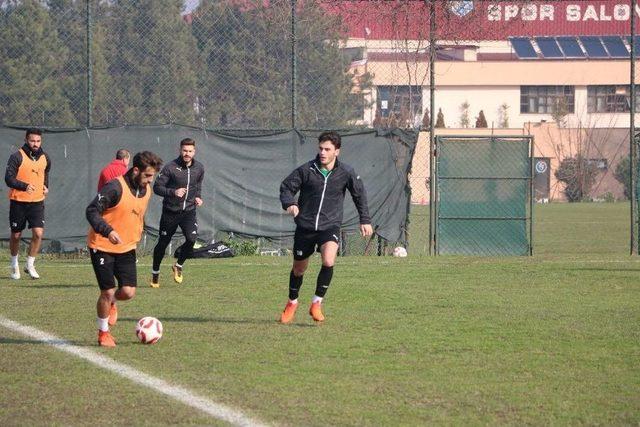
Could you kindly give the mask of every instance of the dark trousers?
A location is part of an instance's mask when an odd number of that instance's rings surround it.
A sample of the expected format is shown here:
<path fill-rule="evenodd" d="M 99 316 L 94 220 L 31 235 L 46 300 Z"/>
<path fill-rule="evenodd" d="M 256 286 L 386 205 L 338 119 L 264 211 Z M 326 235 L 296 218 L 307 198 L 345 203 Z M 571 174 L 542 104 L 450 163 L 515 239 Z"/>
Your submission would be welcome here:
<path fill-rule="evenodd" d="M 186 259 L 192 255 L 194 245 L 196 241 L 198 228 L 195 209 L 193 210 L 175 213 L 173 212 L 163 211 L 160 222 L 159 231 L 159 240 L 154 249 L 152 271 L 159 271 L 162 259 L 169 244 L 179 226 L 186 240 L 181 250 L 177 263 L 182 266 Z"/>

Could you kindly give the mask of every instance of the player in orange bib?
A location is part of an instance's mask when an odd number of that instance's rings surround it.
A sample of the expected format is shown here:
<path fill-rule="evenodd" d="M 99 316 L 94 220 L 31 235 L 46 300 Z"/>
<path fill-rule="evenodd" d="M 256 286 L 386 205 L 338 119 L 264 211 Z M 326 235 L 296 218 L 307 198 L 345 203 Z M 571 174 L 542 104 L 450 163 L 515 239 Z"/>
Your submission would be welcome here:
<path fill-rule="evenodd" d="M 118 314 L 116 302 L 134 298 L 137 284 L 136 257 L 136 247 L 141 237 L 144 224 L 144 217 L 152 192 L 150 184 L 162 165 L 162 159 L 152 152 L 145 151 L 136 154 L 133 159 L 133 167 L 123 175 L 105 184 L 86 209 L 86 216 L 91 226 L 88 235 L 88 246 L 94 270 L 100 290 L 97 307 L 98 342 L 100 346 L 112 347 L 116 345 L 108 327 L 116 324 Z"/>
<path fill-rule="evenodd" d="M 25 144 L 9 157 L 5 175 L 5 182 L 9 188 L 10 209 L 9 218 L 11 232 L 10 239 L 11 269 L 11 279 L 20 279 L 20 271 L 18 258 L 21 235 L 27 223 L 32 232 L 32 238 L 30 243 L 26 266 L 24 271 L 33 279 L 41 278 L 34 267 L 35 258 L 39 251 L 44 233 L 44 199 L 48 193 L 49 173 L 51 166 L 50 157 L 41 149 L 42 139 L 42 131 L 38 129 L 27 129 L 25 137 Z"/>

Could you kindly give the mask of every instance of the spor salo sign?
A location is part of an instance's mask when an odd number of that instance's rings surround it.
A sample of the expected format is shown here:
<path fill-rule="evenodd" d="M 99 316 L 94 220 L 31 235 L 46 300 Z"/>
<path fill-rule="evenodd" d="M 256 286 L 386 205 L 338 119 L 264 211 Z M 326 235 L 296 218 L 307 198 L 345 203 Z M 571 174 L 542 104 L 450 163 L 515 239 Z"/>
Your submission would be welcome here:
<path fill-rule="evenodd" d="M 626 3 L 577 1 L 566 4 L 559 2 L 539 2 L 527 4 L 520 2 L 498 2 L 487 5 L 487 21 L 508 21 L 512 20 L 533 21 L 555 21 L 578 22 L 589 21 L 593 22 L 604 21 L 629 21 L 631 16 L 631 5 Z M 636 5 L 636 15 L 640 17 L 640 5 Z M 459 1 L 451 3 L 473 3 Z M 459 14 L 454 10 L 451 4 L 451 9 L 454 13 Z"/>

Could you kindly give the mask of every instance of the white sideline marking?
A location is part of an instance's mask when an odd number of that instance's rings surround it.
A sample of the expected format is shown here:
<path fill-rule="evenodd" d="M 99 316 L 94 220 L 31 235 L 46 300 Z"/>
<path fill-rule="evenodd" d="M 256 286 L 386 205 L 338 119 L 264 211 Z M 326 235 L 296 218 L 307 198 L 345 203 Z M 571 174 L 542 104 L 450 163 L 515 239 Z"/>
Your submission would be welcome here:
<path fill-rule="evenodd" d="M 197 395 L 182 387 L 172 385 L 161 379 L 151 376 L 131 367 L 117 362 L 90 349 L 74 345 L 57 337 L 32 327 L 26 326 L 6 318 L 0 316 L 0 326 L 29 337 L 60 350 L 71 354 L 87 361 L 99 367 L 115 373 L 138 384 L 142 385 L 201 411 L 217 419 L 225 421 L 238 426 L 263 426 L 264 424 L 248 417 L 242 413 L 227 406 Z"/>

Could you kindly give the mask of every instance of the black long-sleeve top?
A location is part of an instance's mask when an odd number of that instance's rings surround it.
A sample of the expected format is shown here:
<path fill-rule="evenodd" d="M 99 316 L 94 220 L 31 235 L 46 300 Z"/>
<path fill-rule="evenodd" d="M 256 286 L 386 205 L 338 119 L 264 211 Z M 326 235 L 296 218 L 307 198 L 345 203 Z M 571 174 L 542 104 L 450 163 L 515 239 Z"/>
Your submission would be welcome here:
<path fill-rule="evenodd" d="M 370 224 L 371 220 L 369 215 L 365 188 L 360 178 L 351 166 L 336 160 L 334 167 L 326 178 L 321 172 L 318 158 L 302 165 L 296 169 L 280 184 L 280 199 L 282 206 L 285 210 L 292 205 L 298 205 L 299 213 L 295 218 L 296 225 L 301 228 L 309 230 L 326 230 L 341 225 L 343 217 L 343 204 L 346 190 L 348 189 L 359 214 L 360 224 Z M 295 197 L 298 192 L 300 193 L 297 202 Z"/>
<path fill-rule="evenodd" d="M 180 156 L 165 165 L 155 181 L 153 188 L 155 194 L 163 197 L 163 210 L 173 212 L 189 211 L 196 208 L 195 197 L 201 198 L 202 184 L 204 176 L 204 166 L 199 162 L 194 159 L 188 167 Z M 180 198 L 175 195 L 175 190 L 179 188 L 186 188 L 187 191 L 184 197 Z"/>

